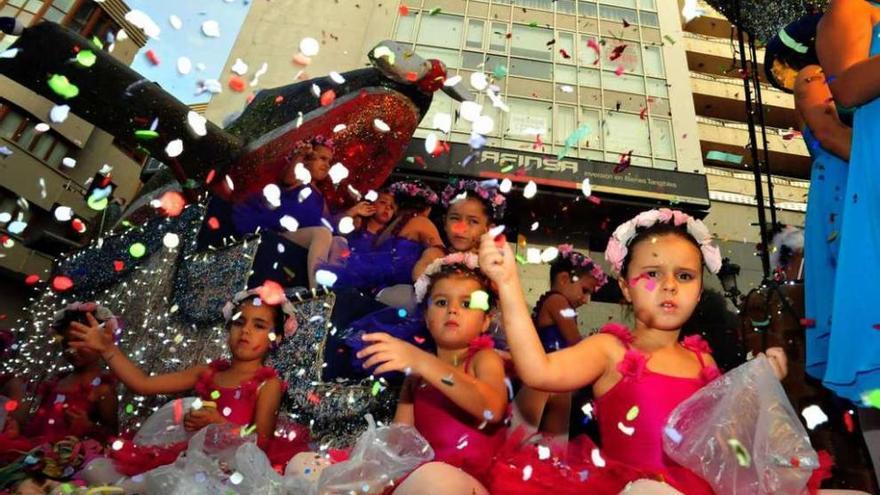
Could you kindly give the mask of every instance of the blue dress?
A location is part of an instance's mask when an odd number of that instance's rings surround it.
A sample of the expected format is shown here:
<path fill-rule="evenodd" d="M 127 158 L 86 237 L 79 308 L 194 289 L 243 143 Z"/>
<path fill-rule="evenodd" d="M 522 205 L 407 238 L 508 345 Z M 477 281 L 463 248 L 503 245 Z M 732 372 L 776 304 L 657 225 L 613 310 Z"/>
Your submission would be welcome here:
<path fill-rule="evenodd" d="M 320 268 L 333 272 L 337 275 L 337 279 L 333 286 L 334 289 L 344 289 L 353 288 L 362 290 L 373 291 L 399 284 L 412 284 L 412 271 L 422 254 L 425 248 L 420 242 L 400 237 L 391 237 L 378 246 L 374 246 L 370 249 L 356 249 L 352 246 L 351 253 L 342 265 L 325 265 Z M 356 241 L 356 247 L 364 241 Z"/>
<path fill-rule="evenodd" d="M 880 214 L 880 169 L 877 161 L 880 156 L 880 97 L 861 106 L 855 111 L 851 157 L 844 206 L 845 213 L 842 226 L 831 331 L 829 342 L 828 361 L 823 383 L 839 395 L 859 403 L 864 393 L 880 388 Z M 873 28 L 870 56 L 880 55 L 880 23 Z"/>
<path fill-rule="evenodd" d="M 263 230 L 280 231 L 285 230 L 279 221 L 285 216 L 293 217 L 298 223 L 298 228 L 314 227 L 323 225 L 322 219 L 324 214 L 325 205 L 324 198 L 319 190 L 306 184 L 290 189 L 282 190 L 280 196 L 280 207 L 272 209 L 265 199 L 262 193 L 256 193 L 242 202 L 233 206 L 232 219 L 238 233 L 245 234 L 254 232 L 258 227 Z M 307 187 L 311 191 L 309 194 L 303 192 Z"/>
<path fill-rule="evenodd" d="M 546 302 L 547 298 L 551 295 L 560 293 L 553 291 L 549 291 L 541 297 L 533 312 L 533 320 L 543 347 L 546 353 L 552 352 L 569 347 L 569 343 L 564 337 L 558 325 L 554 324 L 539 327 L 537 322 L 544 302 Z"/>
<path fill-rule="evenodd" d="M 813 160 L 805 224 L 805 244 L 804 255 L 806 318 L 815 321 L 814 326 L 806 329 L 806 372 L 821 380 L 825 374 L 828 357 L 828 350 L 834 294 L 833 290 L 838 264 L 838 254 L 840 246 L 843 207 L 848 169 L 847 162 L 825 150 L 814 136 L 809 128 L 804 128 L 803 135 Z"/>

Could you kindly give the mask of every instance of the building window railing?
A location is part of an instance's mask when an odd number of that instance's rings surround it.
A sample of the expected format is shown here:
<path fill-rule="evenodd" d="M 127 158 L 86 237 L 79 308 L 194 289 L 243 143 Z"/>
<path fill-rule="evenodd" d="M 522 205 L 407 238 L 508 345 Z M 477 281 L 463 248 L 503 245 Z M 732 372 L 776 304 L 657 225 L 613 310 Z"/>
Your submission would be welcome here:
<path fill-rule="evenodd" d="M 720 76 L 715 76 L 703 73 L 691 71 L 691 78 L 710 81 L 737 86 L 741 88 L 743 86 L 742 79 Z M 786 93 L 771 85 L 765 83 L 761 83 L 762 90 L 771 91 L 779 93 Z"/>

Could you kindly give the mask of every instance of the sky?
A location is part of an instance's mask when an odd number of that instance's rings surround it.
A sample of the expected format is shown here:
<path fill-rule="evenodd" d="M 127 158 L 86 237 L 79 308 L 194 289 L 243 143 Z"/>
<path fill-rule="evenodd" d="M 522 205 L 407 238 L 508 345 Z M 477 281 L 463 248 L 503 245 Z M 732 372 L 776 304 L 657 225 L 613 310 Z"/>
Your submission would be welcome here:
<path fill-rule="evenodd" d="M 219 79 L 225 63 L 236 39 L 250 7 L 251 0 L 126 0 L 126 4 L 133 10 L 139 10 L 147 14 L 160 28 L 158 39 L 149 39 L 147 44 L 138 54 L 130 67 L 145 77 L 158 83 L 167 91 L 186 104 L 203 103 L 210 101 L 210 93 L 206 92 L 196 96 L 199 80 Z M 205 21 L 217 21 L 220 37 L 208 37 L 203 34 L 202 26 Z M 191 70 L 186 76 L 178 72 L 178 60 L 181 56 L 191 60 Z M 183 24 L 179 30 L 174 28 L 169 19 L 175 14 Z M 158 58 L 160 64 L 154 65 L 145 54 L 151 49 Z"/>

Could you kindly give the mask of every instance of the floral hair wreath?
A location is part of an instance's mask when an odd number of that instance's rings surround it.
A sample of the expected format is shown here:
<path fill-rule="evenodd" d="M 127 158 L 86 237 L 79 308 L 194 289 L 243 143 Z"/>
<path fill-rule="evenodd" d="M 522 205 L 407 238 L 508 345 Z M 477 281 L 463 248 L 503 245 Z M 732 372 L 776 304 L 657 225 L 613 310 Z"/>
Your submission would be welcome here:
<path fill-rule="evenodd" d="M 463 195 L 471 193 L 485 200 L 491 206 L 491 214 L 492 220 L 498 221 L 503 217 L 506 204 L 506 197 L 497 189 L 497 180 L 479 182 L 472 180 L 459 180 L 452 183 L 445 188 L 442 194 L 442 203 L 443 207 L 448 209 L 451 204 L 460 199 L 463 199 Z"/>
<path fill-rule="evenodd" d="M 608 277 L 602 268 L 589 257 L 574 250 L 572 244 L 561 244 L 558 248 L 560 256 L 570 262 L 576 268 L 588 270 L 591 277 L 593 277 L 598 283 L 597 289 L 605 285 L 608 281 Z"/>
<path fill-rule="evenodd" d="M 108 328 L 113 331 L 119 328 L 119 322 L 115 315 L 107 308 L 94 302 L 81 302 L 77 301 L 54 313 L 52 322 L 50 328 L 56 331 L 61 330 L 61 325 L 72 317 L 71 313 L 92 313 L 96 320 L 100 322 L 106 323 Z"/>
<path fill-rule="evenodd" d="M 431 277 L 439 272 L 444 265 L 461 264 L 472 270 L 479 270 L 478 254 L 470 253 L 459 253 L 461 252 L 448 255 L 442 258 L 437 259 L 430 263 L 423 273 L 417 280 L 414 285 L 416 301 L 420 303 L 424 301 L 429 287 L 431 283 Z"/>
<path fill-rule="evenodd" d="M 392 184 L 389 188 L 389 192 L 396 196 L 397 195 L 403 195 L 411 197 L 419 197 L 423 199 L 428 203 L 435 206 L 439 201 L 438 196 L 435 191 L 425 184 L 420 181 L 414 180 L 416 181 L 399 181 Z"/>
<path fill-rule="evenodd" d="M 712 236 L 703 222 L 680 211 L 666 208 L 661 208 L 642 212 L 632 219 L 618 226 L 612 235 L 605 250 L 605 258 L 611 265 L 612 271 L 616 276 L 620 276 L 624 259 L 628 252 L 627 246 L 637 234 L 637 229 L 650 227 L 659 222 L 666 223 L 671 223 L 676 226 L 686 225 L 687 231 L 698 243 L 706 266 L 712 274 L 717 274 L 721 267 L 722 262 L 720 249 L 712 241 Z"/>
<path fill-rule="evenodd" d="M 245 300 L 251 297 L 258 297 L 262 301 L 266 295 L 264 285 L 253 289 L 241 291 L 235 294 L 231 300 L 226 302 L 222 309 L 222 314 L 226 323 L 230 322 L 235 314 L 236 309 Z M 284 335 L 289 337 L 295 333 L 298 327 L 294 304 L 282 293 L 280 303 L 277 303 L 285 316 L 283 326 Z M 267 301 L 266 304 L 275 305 L 271 304 Z"/>
<path fill-rule="evenodd" d="M 326 147 L 332 150 L 335 150 L 335 144 L 333 139 L 320 134 L 315 136 L 298 141 L 294 145 L 293 149 L 294 151 L 294 155 L 301 152 L 308 147 L 321 146 Z"/>

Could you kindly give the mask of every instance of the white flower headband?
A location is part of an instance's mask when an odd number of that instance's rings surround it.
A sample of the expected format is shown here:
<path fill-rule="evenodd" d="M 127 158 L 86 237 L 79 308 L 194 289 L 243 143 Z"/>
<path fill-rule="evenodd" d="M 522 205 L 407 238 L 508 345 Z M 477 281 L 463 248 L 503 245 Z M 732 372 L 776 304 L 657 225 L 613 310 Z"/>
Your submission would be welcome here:
<path fill-rule="evenodd" d="M 92 313 L 96 320 L 105 323 L 107 328 L 113 331 L 119 328 L 118 318 L 108 309 L 94 302 L 81 302 L 77 301 L 54 313 L 52 322 L 50 326 L 53 330 L 59 330 L 62 323 L 69 317 L 71 312 L 88 313 Z"/>
<path fill-rule="evenodd" d="M 273 282 L 268 282 L 262 286 L 252 289 L 239 292 L 233 296 L 232 301 L 227 301 L 222 309 L 222 314 L 226 322 L 229 323 L 235 314 L 236 308 L 245 300 L 254 296 L 260 298 L 261 302 L 271 305 L 278 305 L 285 316 L 283 326 L 284 335 L 289 337 L 295 333 L 298 327 L 294 305 L 284 294 L 280 286 Z M 267 294 L 271 290 L 273 294 Z"/>
<path fill-rule="evenodd" d="M 628 252 L 627 246 L 637 234 L 637 228 L 646 228 L 654 225 L 659 222 L 666 223 L 671 223 L 676 226 L 686 225 L 687 231 L 698 243 L 706 266 L 712 274 L 717 274 L 721 267 L 722 262 L 720 249 L 712 241 L 712 236 L 703 222 L 680 211 L 666 208 L 661 208 L 642 212 L 632 219 L 618 226 L 612 235 L 606 248 L 605 255 L 606 260 L 611 264 L 612 271 L 616 276 L 620 276 L 624 259 Z"/>
<path fill-rule="evenodd" d="M 423 273 L 414 284 L 415 295 L 417 302 L 421 303 L 426 297 L 428 288 L 431 282 L 431 277 L 440 271 L 443 265 L 462 264 L 473 270 L 479 269 L 478 255 L 471 253 L 465 253 L 457 252 L 435 260 L 427 267 Z"/>

